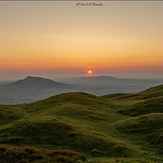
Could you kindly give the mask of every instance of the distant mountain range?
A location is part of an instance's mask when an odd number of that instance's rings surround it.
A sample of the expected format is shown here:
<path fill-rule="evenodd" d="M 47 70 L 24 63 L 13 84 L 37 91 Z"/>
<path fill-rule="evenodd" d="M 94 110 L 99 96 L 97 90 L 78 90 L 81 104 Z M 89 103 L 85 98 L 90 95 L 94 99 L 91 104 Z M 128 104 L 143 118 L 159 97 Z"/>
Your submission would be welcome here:
<path fill-rule="evenodd" d="M 48 79 L 45 78 L 28 76 L 25 79 L 16 81 L 11 83 L 12 82 L 3 82 L 3 84 L 0 84 L 0 104 L 11 104 L 28 103 L 43 99 L 57 94 L 69 92 L 84 92 L 89 93 L 100 96 L 101 95 L 109 94 L 114 93 L 133 93 L 141 91 L 153 86 L 159 85 L 163 83 L 163 79 L 136 79 L 118 78 L 107 76 L 80 77 L 70 78 L 59 79 L 55 81 Z"/>
<path fill-rule="evenodd" d="M 108 76 L 94 76 L 90 77 L 79 77 L 63 78 L 57 80 L 57 81 L 69 84 L 81 84 L 94 85 L 98 86 L 96 85 L 128 85 L 135 84 L 139 85 L 146 84 L 150 84 L 148 85 L 154 84 L 154 85 L 159 83 L 159 84 L 163 83 L 163 79 L 143 79 L 135 78 L 137 79 L 131 78 L 119 78 Z"/>
<path fill-rule="evenodd" d="M 78 88 L 79 91 L 97 95 L 99 96 L 107 94 L 118 93 L 132 93 L 139 92 L 148 88 L 151 87 L 158 85 L 163 84 L 163 79 L 139 79 L 121 78 L 117 78 L 109 76 L 94 76 L 90 77 L 83 77 L 65 78 L 59 79 L 56 81 L 69 84 L 80 84 L 80 86 Z"/>

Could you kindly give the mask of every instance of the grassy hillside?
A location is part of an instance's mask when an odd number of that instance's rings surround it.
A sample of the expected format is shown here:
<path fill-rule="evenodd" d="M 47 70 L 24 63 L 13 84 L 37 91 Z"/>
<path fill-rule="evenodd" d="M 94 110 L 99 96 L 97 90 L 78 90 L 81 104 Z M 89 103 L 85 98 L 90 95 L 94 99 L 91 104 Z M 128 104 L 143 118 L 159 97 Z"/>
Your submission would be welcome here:
<path fill-rule="evenodd" d="M 117 94 L 107 95 L 100 97 L 84 93 L 66 93 L 51 97 L 47 99 L 29 104 L 17 105 L 0 105 L 0 142 L 1 146 L 0 149 L 5 150 L 5 154 L 7 155 L 7 151 L 11 152 L 14 148 L 21 151 L 27 146 L 33 149 L 39 150 L 38 154 L 42 159 L 35 161 L 38 162 L 56 162 L 58 161 L 52 161 L 51 157 L 47 153 L 57 149 L 62 149 L 71 150 L 83 153 L 87 156 L 89 162 L 97 162 L 101 163 L 108 162 L 142 162 L 156 162 L 163 161 L 162 153 L 163 139 L 163 104 L 163 86 L 158 86 L 136 94 Z M 73 157 L 67 159 L 67 161 L 74 162 Z M 92 156 L 97 156 L 98 154 L 99 157 L 92 158 Z M 28 158 L 25 160 L 31 162 Z M 60 160 L 59 162 L 65 162 Z"/>
<path fill-rule="evenodd" d="M 24 111 L 21 106 L 22 105 L 17 106 L 15 105 L 11 106 L 13 105 L 9 106 L 5 105 L 0 105 L 0 125 L 1 125 L 13 122 L 23 117 L 24 117 L 24 113 L 23 113 Z"/>

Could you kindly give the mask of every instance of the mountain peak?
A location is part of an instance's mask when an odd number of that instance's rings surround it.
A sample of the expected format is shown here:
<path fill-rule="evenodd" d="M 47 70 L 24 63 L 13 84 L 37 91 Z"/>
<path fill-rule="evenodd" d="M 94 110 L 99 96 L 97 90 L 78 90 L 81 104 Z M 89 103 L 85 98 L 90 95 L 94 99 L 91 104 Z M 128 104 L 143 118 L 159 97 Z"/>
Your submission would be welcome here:
<path fill-rule="evenodd" d="M 24 79 L 22 80 L 33 80 L 37 79 L 50 80 L 50 79 L 48 79 L 40 77 L 28 76 Z M 51 80 L 51 81 L 52 81 L 53 80 Z"/>
<path fill-rule="evenodd" d="M 54 87 L 58 88 L 59 87 L 64 87 L 68 85 L 54 81 L 50 79 L 39 77 L 27 76 L 25 79 L 19 80 L 9 85 L 17 86 L 18 88 L 22 87 L 24 88 L 29 87 L 27 88 L 31 87 L 40 88 L 38 87 L 43 88 L 49 88 Z"/>
<path fill-rule="evenodd" d="M 28 76 L 24 79 L 36 78 L 38 77 Z"/>

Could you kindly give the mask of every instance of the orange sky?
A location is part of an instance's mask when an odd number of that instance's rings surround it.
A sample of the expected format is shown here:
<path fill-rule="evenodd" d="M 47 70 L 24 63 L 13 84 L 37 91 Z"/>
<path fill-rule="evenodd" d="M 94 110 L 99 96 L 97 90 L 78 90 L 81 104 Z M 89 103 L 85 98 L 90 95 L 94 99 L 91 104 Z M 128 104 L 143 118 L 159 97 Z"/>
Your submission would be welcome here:
<path fill-rule="evenodd" d="M 0 33 L 0 80 L 8 79 L 13 77 L 23 77 L 31 73 L 43 76 L 50 73 L 49 77 L 54 78 L 58 76 L 76 76 L 85 75 L 86 71 L 90 69 L 93 70 L 94 75 L 113 75 L 128 77 L 157 77 L 161 78 L 163 67 L 163 23 L 162 19 L 163 15 L 163 2 L 157 2 L 151 1 L 147 2 L 135 1 L 114 1 L 103 1 L 103 7 L 85 6 L 87 7 L 76 6 L 76 2 L 53 2 L 47 2 L 43 1 L 37 2 L 23 2 L 19 1 L 13 2 L 0 2 L 0 20 L 1 24 Z M 132 74 L 132 69 L 135 75 Z"/>

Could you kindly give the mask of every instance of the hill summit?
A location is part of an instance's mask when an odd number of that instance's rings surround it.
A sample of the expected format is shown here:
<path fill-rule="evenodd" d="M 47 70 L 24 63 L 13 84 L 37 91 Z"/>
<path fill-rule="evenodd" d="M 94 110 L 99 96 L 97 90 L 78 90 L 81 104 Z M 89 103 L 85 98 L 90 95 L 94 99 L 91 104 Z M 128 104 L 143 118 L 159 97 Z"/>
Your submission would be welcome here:
<path fill-rule="evenodd" d="M 16 81 L 16 82 L 10 84 L 7 86 L 11 85 L 9 86 L 25 87 L 39 87 L 43 88 L 56 87 L 66 87 L 66 84 L 61 83 L 48 79 L 40 77 L 35 77 L 29 76 L 25 78 L 26 79 Z"/>

